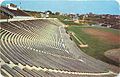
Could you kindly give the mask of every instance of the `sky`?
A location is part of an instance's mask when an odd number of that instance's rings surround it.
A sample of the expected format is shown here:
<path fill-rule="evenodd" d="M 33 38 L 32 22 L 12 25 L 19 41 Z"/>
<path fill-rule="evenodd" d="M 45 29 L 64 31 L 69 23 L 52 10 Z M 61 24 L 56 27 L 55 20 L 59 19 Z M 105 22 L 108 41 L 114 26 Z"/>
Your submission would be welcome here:
<path fill-rule="evenodd" d="M 52 12 L 56 12 L 56 11 L 64 13 L 72 13 L 85 14 L 91 12 L 97 14 L 109 14 L 120 15 L 120 6 L 119 2 L 116 2 L 120 0 L 4 0 L 2 3 L 2 5 L 5 5 L 11 3 L 17 4 L 19 6 L 23 9 L 25 10 L 40 11 L 44 11 L 51 10 Z"/>

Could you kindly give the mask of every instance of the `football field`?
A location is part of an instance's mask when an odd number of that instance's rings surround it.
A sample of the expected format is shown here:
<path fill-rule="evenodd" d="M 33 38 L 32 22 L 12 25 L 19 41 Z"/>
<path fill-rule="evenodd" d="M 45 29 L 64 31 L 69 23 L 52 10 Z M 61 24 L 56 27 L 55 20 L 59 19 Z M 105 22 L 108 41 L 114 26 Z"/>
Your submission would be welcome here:
<path fill-rule="evenodd" d="M 113 61 L 112 61 L 106 57 L 104 56 L 104 52 L 108 50 L 120 48 L 120 41 L 119 43 L 120 39 L 120 31 L 118 30 L 108 28 L 100 27 L 83 26 L 82 26 L 70 26 L 66 29 L 69 31 L 71 31 L 75 33 L 79 40 L 83 41 L 84 43 L 88 44 L 88 47 L 79 47 L 81 50 L 89 55 L 101 60 L 112 64 L 118 65 L 118 63 L 117 63 Z M 77 45 L 79 44 L 78 41 L 76 41 L 73 37 L 74 42 L 75 41 Z"/>

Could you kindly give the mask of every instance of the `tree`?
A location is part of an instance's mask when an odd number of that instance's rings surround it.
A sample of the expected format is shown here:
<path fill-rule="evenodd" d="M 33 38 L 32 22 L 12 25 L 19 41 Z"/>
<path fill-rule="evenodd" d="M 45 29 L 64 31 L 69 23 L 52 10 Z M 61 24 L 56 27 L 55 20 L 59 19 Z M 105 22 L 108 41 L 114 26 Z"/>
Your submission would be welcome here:
<path fill-rule="evenodd" d="M 49 10 L 45 12 L 49 12 L 49 14 L 53 14 L 52 11 Z"/>
<path fill-rule="evenodd" d="M 55 15 L 60 15 L 60 12 L 56 12 Z"/>

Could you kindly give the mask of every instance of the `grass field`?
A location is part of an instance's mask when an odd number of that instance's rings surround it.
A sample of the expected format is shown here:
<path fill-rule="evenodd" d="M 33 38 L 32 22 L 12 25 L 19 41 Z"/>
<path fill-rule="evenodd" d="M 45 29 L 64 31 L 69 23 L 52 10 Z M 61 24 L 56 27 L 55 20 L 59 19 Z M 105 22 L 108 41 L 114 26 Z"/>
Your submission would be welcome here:
<path fill-rule="evenodd" d="M 120 39 L 120 31 L 114 29 L 106 28 L 98 27 L 82 26 L 69 26 L 67 29 L 67 31 L 71 31 L 75 33 L 78 38 L 78 39 L 82 40 L 81 39 L 87 44 L 88 44 L 88 47 L 84 48 L 80 48 L 81 50 L 87 54 L 103 61 L 116 65 L 117 65 L 119 64 L 111 60 L 104 56 L 104 52 L 108 50 L 113 49 L 120 48 L 120 41 L 119 43 Z M 76 43 L 77 45 L 78 43 L 77 41 L 73 39 Z"/>

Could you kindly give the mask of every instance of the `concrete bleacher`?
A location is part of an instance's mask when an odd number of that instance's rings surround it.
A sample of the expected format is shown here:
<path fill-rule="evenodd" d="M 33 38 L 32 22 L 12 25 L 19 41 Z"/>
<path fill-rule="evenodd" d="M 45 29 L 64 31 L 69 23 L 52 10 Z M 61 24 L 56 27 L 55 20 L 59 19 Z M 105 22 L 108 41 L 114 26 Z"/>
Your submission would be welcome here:
<path fill-rule="evenodd" d="M 13 10 L 3 6 L 1 6 L 0 9 L 3 10 L 3 9 L 10 12 L 11 13 L 16 16 L 29 16 L 29 15 L 21 10 L 17 9 L 18 10 Z"/>
<path fill-rule="evenodd" d="M 9 17 L 10 16 L 4 15 L 0 13 L 0 19 L 8 19 Z"/>
<path fill-rule="evenodd" d="M 85 63 L 75 58 L 72 53 L 69 52 L 70 49 L 66 46 L 65 38 L 61 33 L 65 33 L 65 32 L 64 28 L 60 28 L 63 24 L 58 21 L 59 20 L 47 19 L 37 19 L 35 20 L 30 20 L 3 22 L 1 22 L 1 31 L 0 29 L 1 38 L 0 36 L 1 42 L 1 48 L 0 46 L 1 51 L 0 53 L 2 61 L 1 65 L 1 69 L 4 76 L 6 73 L 6 77 L 8 75 L 12 77 L 83 77 L 79 74 L 73 74 L 76 73 L 100 73 L 107 72 L 104 63 L 102 67 L 98 68 L 95 67 Z M 99 63 L 94 64 L 94 62 L 93 61 L 93 65 L 97 66 L 98 65 L 99 67 Z M 108 77 L 112 75 L 108 75 L 104 77 Z M 83 76 L 86 77 L 90 77 L 86 75 Z M 66 38 L 66 39 L 70 39 L 68 38 Z M 55 71 L 58 70 L 57 72 Z M 98 77 L 100 76 L 95 76 Z"/>

